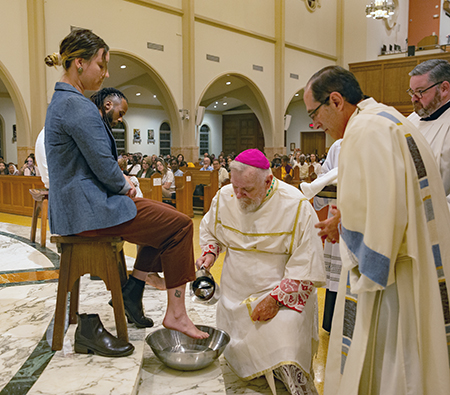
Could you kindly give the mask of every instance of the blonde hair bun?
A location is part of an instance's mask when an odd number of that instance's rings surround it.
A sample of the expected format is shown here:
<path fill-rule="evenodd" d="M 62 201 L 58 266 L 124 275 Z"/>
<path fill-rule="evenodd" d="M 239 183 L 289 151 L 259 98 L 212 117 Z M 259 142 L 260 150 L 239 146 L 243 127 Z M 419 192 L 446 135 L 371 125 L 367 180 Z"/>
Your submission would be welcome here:
<path fill-rule="evenodd" d="M 46 56 L 45 61 L 46 65 L 50 67 L 53 66 L 55 67 L 58 66 L 62 65 L 62 59 L 60 54 L 56 52 L 53 53 L 53 54 Z"/>

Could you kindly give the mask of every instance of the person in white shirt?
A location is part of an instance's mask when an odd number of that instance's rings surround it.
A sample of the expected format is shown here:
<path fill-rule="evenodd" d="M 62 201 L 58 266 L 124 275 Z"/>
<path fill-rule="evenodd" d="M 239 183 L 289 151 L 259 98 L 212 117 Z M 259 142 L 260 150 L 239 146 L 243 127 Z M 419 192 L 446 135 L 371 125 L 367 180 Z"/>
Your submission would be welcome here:
<path fill-rule="evenodd" d="M 444 187 L 447 196 L 447 200 L 450 204 L 450 94 L 450 64 L 447 60 L 437 59 L 431 59 L 418 64 L 410 73 L 410 88 L 407 90 L 410 96 L 415 110 L 408 118 L 421 132 L 430 145 L 437 161 Z"/>

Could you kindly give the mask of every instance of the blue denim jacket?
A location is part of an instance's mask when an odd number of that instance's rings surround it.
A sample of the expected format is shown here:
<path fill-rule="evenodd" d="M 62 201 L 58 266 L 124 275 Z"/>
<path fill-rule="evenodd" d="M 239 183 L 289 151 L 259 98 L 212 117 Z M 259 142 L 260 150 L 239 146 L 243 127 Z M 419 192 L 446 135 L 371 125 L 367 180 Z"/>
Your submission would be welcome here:
<path fill-rule="evenodd" d="M 49 219 L 51 232 L 63 235 L 77 234 L 84 231 L 111 227 L 133 219 L 137 212 L 135 204 L 126 194 L 130 188 L 117 163 L 117 149 L 111 132 L 104 123 L 96 106 L 68 83 L 57 82 L 55 87 L 55 91 L 48 109 L 45 124 L 45 147 L 50 181 L 49 200 Z"/>

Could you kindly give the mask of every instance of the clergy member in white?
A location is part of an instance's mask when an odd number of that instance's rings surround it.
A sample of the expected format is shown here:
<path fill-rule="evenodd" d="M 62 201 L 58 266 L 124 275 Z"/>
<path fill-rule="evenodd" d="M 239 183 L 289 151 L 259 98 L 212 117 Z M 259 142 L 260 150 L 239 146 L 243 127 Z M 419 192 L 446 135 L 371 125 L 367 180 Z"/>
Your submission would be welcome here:
<path fill-rule="evenodd" d="M 221 251 L 226 251 L 221 280 L 221 295 L 217 309 L 217 326 L 229 333 L 231 340 L 224 353 L 226 359 L 238 376 L 246 380 L 265 375 L 274 394 L 273 375 L 283 381 L 292 394 L 317 394 L 313 380 L 312 359 L 318 347 L 317 306 L 317 287 L 324 286 L 326 278 L 324 266 L 322 245 L 314 227 L 318 220 L 313 207 L 299 190 L 273 177 L 269 162 L 262 152 L 255 148 L 240 153 L 230 165 L 231 185 L 223 186 L 213 199 L 210 210 L 204 217 L 200 226 L 200 242 L 203 253 L 196 263 L 197 267 L 210 267 Z"/>
<path fill-rule="evenodd" d="M 447 196 L 447 200 L 450 204 L 450 92 L 450 65 L 447 60 L 437 59 L 432 59 L 421 63 L 414 68 L 409 74 L 411 76 L 409 93 L 415 110 L 408 118 L 421 132 L 430 145 L 437 161 L 444 187 Z"/>
<path fill-rule="evenodd" d="M 449 393 L 450 385 L 449 351 L 450 315 L 446 282 L 450 275 L 450 216 L 442 183 L 433 153 L 422 134 L 396 110 L 364 96 L 355 77 L 348 71 L 338 66 L 329 66 L 316 73 L 307 84 L 304 95 L 305 106 L 313 119 L 314 127 L 323 129 L 335 139 L 343 137 L 339 159 L 338 186 L 338 211 L 335 217 L 319 223 L 319 235 L 340 242 L 342 269 L 327 358 L 324 395 L 410 394 L 444 395 Z"/>
<path fill-rule="evenodd" d="M 322 327 L 325 331 L 330 332 L 332 324 L 332 319 L 334 311 L 342 265 L 339 248 L 339 244 L 324 240 L 324 258 L 327 277 L 326 288 L 326 292 L 323 316 Z M 337 139 L 331 146 L 328 152 L 327 157 L 322 167 L 322 173 L 318 176 L 318 180 L 333 169 L 337 169 L 340 150 L 342 139 Z M 333 217 L 334 208 L 337 203 L 336 199 L 330 198 L 324 198 L 315 196 L 314 199 L 314 208 L 318 211 L 327 206 L 328 206 L 328 218 Z"/>

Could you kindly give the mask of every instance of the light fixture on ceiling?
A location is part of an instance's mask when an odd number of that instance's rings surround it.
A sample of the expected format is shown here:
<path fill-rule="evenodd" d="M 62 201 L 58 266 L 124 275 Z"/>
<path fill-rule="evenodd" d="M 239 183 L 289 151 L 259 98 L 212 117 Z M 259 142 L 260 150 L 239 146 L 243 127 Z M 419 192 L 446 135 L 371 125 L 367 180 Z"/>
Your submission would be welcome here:
<path fill-rule="evenodd" d="M 296 93 L 295 95 L 296 97 L 299 96 L 299 93 Z"/>
<path fill-rule="evenodd" d="M 158 96 L 154 95 L 153 94 L 153 98 L 156 98 Z"/>
<path fill-rule="evenodd" d="M 226 84 L 227 85 L 231 85 L 231 81 L 227 81 Z"/>
<path fill-rule="evenodd" d="M 120 68 L 122 69 L 124 69 L 128 66 L 124 65 L 121 65 Z"/>
<path fill-rule="evenodd" d="M 367 18 L 379 19 L 383 19 L 388 18 L 394 14 L 395 10 L 395 6 L 393 2 L 389 0 L 373 0 L 370 5 L 366 5 L 365 13 Z"/>
<path fill-rule="evenodd" d="M 221 103 L 225 106 L 229 103 L 226 102 Z"/>
<path fill-rule="evenodd" d="M 142 93 L 138 92 L 137 91 L 136 96 L 140 96 L 141 94 Z"/>

